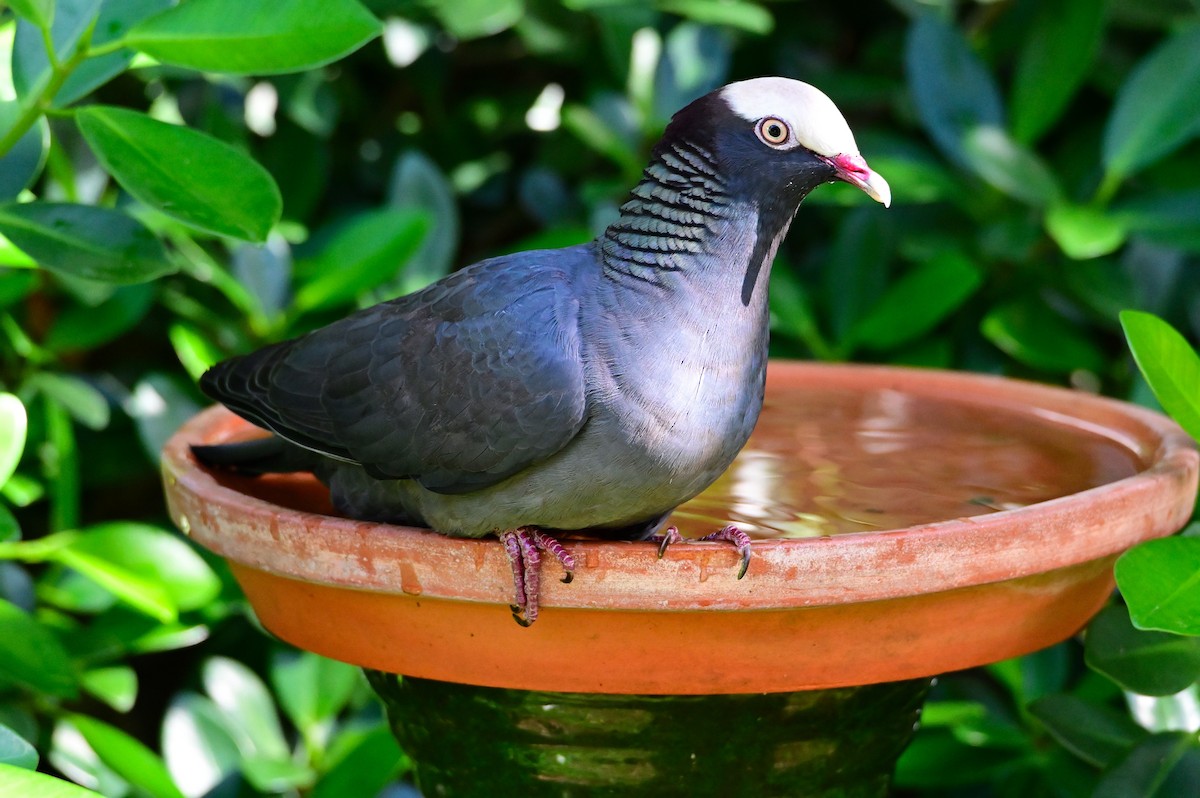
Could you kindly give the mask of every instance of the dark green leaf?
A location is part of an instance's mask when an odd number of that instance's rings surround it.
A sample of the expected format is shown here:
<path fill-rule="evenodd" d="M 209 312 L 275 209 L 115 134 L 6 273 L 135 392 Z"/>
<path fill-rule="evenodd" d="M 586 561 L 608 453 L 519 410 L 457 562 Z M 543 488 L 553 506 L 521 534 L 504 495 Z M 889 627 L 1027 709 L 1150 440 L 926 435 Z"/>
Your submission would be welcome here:
<path fill-rule="evenodd" d="M 1120 203 L 1113 208 L 1112 214 L 1131 231 L 1163 245 L 1182 248 L 1194 253 L 1200 252 L 1200 226 L 1195 221 L 1200 218 L 1200 190 L 1187 190 L 1136 197 Z"/>
<path fill-rule="evenodd" d="M 1152 798 L 1180 761 L 1195 745 L 1193 734 L 1179 733 L 1154 735 L 1133 749 L 1121 763 L 1104 775 L 1090 798 Z"/>
<path fill-rule="evenodd" d="M 45 339 L 44 346 L 51 351 L 58 353 L 91 350 L 111 341 L 136 327 L 150 310 L 156 295 L 155 289 L 150 283 L 118 288 L 109 299 L 96 306 L 71 305 L 63 309 L 56 318 Z"/>
<path fill-rule="evenodd" d="M 40 773 L 0 763 L 0 794 L 24 798 L 104 798 L 101 794 L 60 779 Z"/>
<path fill-rule="evenodd" d="M 1032 25 L 1018 55 L 1012 89 L 1012 128 L 1014 137 L 1019 141 L 1027 143 L 1034 141 L 1057 121 L 1083 80 L 1100 45 L 1107 3 L 1102 0 L 1039 0 Z"/>
<path fill-rule="evenodd" d="M 494 35 L 511 27 L 521 19 L 525 11 L 525 0 L 456 0 L 452 2 L 442 2 L 434 4 L 433 9 L 439 20 L 453 36 L 459 39 L 470 39 Z"/>
<path fill-rule="evenodd" d="M 66 79 L 54 99 L 55 107 L 64 107 L 78 100 L 124 71 L 134 56 L 133 50 L 125 49 L 97 57 L 85 59 Z M 150 16 L 167 8 L 172 4 L 172 0 L 102 0 L 91 43 L 95 47 L 120 39 L 133 25 Z"/>
<path fill-rule="evenodd" d="M 14 199 L 35 180 L 43 168 L 49 149 L 49 126 L 43 116 L 19 139 L 8 152 L 0 156 L 0 202 Z M 0 134 L 6 133 L 16 121 L 19 110 L 17 101 L 0 101 Z"/>
<path fill-rule="evenodd" d="M 828 271 L 825 288 L 825 304 L 834 338 L 840 342 L 848 342 L 854 328 L 869 308 L 883 296 L 894 239 L 892 220 L 872 206 L 855 210 L 845 217 L 838 231 L 829 260 L 839 266 Z"/>
<path fill-rule="evenodd" d="M 1057 741 L 1082 759 L 1098 767 L 1107 768 L 1126 756 L 1129 751 L 1147 736 L 1147 732 L 1126 714 L 1115 711 L 1105 706 L 1068 695 L 1050 695 L 1038 699 L 1028 706 L 1029 711 L 1042 722 Z"/>
<path fill-rule="evenodd" d="M 24 450 L 27 430 L 27 416 L 23 403 L 14 395 L 0 392 L 0 486 L 4 485 L 14 472 Z"/>
<path fill-rule="evenodd" d="M 886 293 L 855 327 L 852 337 L 862 345 L 874 349 L 891 349 L 912 341 L 929 331 L 973 294 L 983 281 L 980 271 L 960 252 L 946 251 L 913 270 L 891 285 Z"/>
<path fill-rule="evenodd" d="M 214 599 L 220 590 L 220 580 L 200 555 L 177 534 L 157 527 L 133 522 L 111 522 L 88 527 L 66 550 L 103 561 L 160 589 L 170 607 L 185 611 L 204 607 Z"/>
<path fill-rule="evenodd" d="M 432 222 L 418 249 L 393 286 L 397 295 L 407 294 L 422 288 L 446 275 L 452 267 L 460 236 L 460 223 L 458 207 L 451 185 L 436 164 L 421 151 L 411 150 L 401 156 L 394 167 L 388 189 L 388 203 L 395 208 L 421 210 L 428 214 Z"/>
<path fill-rule="evenodd" d="M 1082 332 L 1041 302 L 1027 298 L 999 306 L 988 313 L 981 324 L 981 330 L 985 337 L 1000 349 L 1014 358 L 1032 367 L 1052 372 L 1068 373 L 1077 369 L 1085 369 L 1098 374 L 1104 370 L 1106 359 L 1095 343 Z"/>
<path fill-rule="evenodd" d="M 21 539 L 21 529 L 18 521 L 6 505 L 0 502 L 0 542 L 7 542 Z M 4 592 L 0 589 L 0 596 Z M 4 434 L 0 431 L 0 435 Z"/>
<path fill-rule="evenodd" d="M 938 729 L 925 733 L 919 733 L 899 758 L 895 773 L 895 786 L 907 789 L 934 789 L 979 784 L 1000 773 L 1010 770 L 1023 753 L 1003 748 L 978 747 L 965 744 L 948 729 Z"/>
<path fill-rule="evenodd" d="M 144 282 L 175 270 L 160 242 L 148 229 L 125 214 L 104 208 L 62 203 L 0 204 L 0 232 L 44 267 L 69 275 L 116 284 L 128 284 Z"/>
<path fill-rule="evenodd" d="M 120 730 L 94 718 L 76 714 L 68 716 L 69 721 L 81 734 L 103 763 L 128 782 L 154 798 L 183 798 L 183 794 L 175 785 L 161 759 L 143 744 Z"/>
<path fill-rule="evenodd" d="M 1046 230 L 1068 257 L 1079 260 L 1083 260 L 1102 256 L 1117 250 L 1125 241 L 1127 233 L 1121 218 L 1098 207 L 1060 203 L 1049 208 L 1044 219 Z"/>
<path fill-rule="evenodd" d="M 0 308 L 10 307 L 22 301 L 37 288 L 37 275 L 34 269 L 24 269 L 20 270 L 12 269 L 5 270 L 0 266 Z"/>
<path fill-rule="evenodd" d="M 164 716 L 161 747 L 166 765 L 178 783 L 188 785 L 190 794 L 204 794 L 230 774 L 237 771 L 240 757 L 237 746 L 225 725 L 225 721 L 216 707 L 208 698 L 187 692 L 175 695 Z"/>
<path fill-rule="evenodd" d="M 312 730 L 319 724 L 335 717 L 348 702 L 359 679 L 359 668 L 306 652 L 277 656 L 270 670 L 271 681 L 284 711 L 298 728 Z"/>
<path fill-rule="evenodd" d="M 0 673 L 42 692 L 61 697 L 74 697 L 76 693 L 74 668 L 59 639 L 45 626 L 9 602 L 0 599 Z"/>
<path fill-rule="evenodd" d="M 36 749 L 26 740 L 6 725 L 0 725 L 0 765 L 12 766 L 31 770 L 36 769 L 39 759 Z M 0 788 L 4 784 L 0 782 Z"/>
<path fill-rule="evenodd" d="M 1088 625 L 1085 643 L 1085 660 L 1090 667 L 1129 691 L 1146 695 L 1165 696 L 1184 690 L 1200 676 L 1200 639 L 1152 631 L 1143 631 L 1135 629 L 1124 606 L 1109 606 Z"/>
<path fill-rule="evenodd" d="M 405 758 L 389 729 L 383 724 L 363 735 L 321 778 L 310 793 L 311 798 L 342 798 L 346 796 L 365 796 L 378 795 L 403 765 Z"/>
<path fill-rule="evenodd" d="M 1142 61 L 1130 74 L 1118 92 L 1104 135 L 1103 156 L 1108 174 L 1117 178 L 1125 177 L 1171 152 L 1200 133 L 1200 109 L 1194 101 L 1194 87 L 1200 84 L 1200 26 L 1194 25 L 1178 31 Z"/>
<path fill-rule="evenodd" d="M 140 23 L 125 37 L 130 46 L 147 53 L 165 63 L 218 73 L 249 74 L 285 73 L 314 68 L 344 57 L 380 34 L 380 22 L 355 0 L 280 0 L 267 4 L 247 4 L 238 0 L 192 0 Z"/>
<path fill-rule="evenodd" d="M 1173 537 L 1142 543 L 1126 552 L 1117 561 L 1115 573 L 1135 625 L 1141 629 L 1162 631 L 1188 635 L 1200 635 L 1200 537 Z"/>
<path fill-rule="evenodd" d="M 348 301 L 398 275 L 417 251 L 429 227 L 430 218 L 426 213 L 414 210 L 387 208 L 358 215 L 343 225 L 327 242 L 321 251 L 304 265 L 305 273 L 313 276 L 295 292 L 294 307 L 301 312 L 329 308 Z"/>
<path fill-rule="evenodd" d="M 36 373 L 28 380 L 28 384 L 66 410 L 75 421 L 91 429 L 100 430 L 108 426 L 111 414 L 108 402 L 104 395 L 89 383 L 70 375 L 45 371 Z"/>
<path fill-rule="evenodd" d="M 19 22 L 16 29 L 11 58 L 12 81 L 19 99 L 31 98 L 41 93 L 46 87 L 51 77 L 51 67 L 46 51 L 42 31 L 25 22 Z M 66 61 L 74 52 L 84 34 L 92 25 L 97 16 L 101 0 L 56 0 L 51 27 L 51 34 L 55 52 L 59 61 Z"/>
<path fill-rule="evenodd" d="M 41 29 L 46 29 L 50 28 L 54 15 L 54 0 L 8 0 L 8 6 L 20 17 Z"/>
<path fill-rule="evenodd" d="M 93 669 L 85 672 L 80 679 L 80 685 L 84 691 L 98 699 L 117 711 L 124 713 L 132 709 L 136 701 L 138 686 L 137 674 L 132 667 L 121 665 Z"/>
<path fill-rule="evenodd" d="M 967 134 L 978 126 L 1004 127 L 1003 105 L 998 91 L 988 71 L 973 52 L 960 32 L 932 14 L 924 12 L 913 22 L 908 33 L 905 56 L 905 65 L 908 82 L 921 122 L 938 147 L 952 160 L 962 165 L 968 165 L 970 161 L 964 145 Z"/>
<path fill-rule="evenodd" d="M 1119 317 L 1135 360 L 1161 405 L 1194 438 L 1200 441 L 1200 357 L 1183 336 L 1166 322 L 1151 314 L 1138 311 L 1123 311 Z"/>
<path fill-rule="evenodd" d="M 208 135 L 183 126 L 167 124 L 140 113 L 114 107 L 95 105 L 77 111 L 76 117 L 80 130 L 99 159 L 128 192 L 144 203 L 202 230 L 262 242 L 280 216 L 282 203 L 278 189 L 267 171 L 240 151 Z"/>
<path fill-rule="evenodd" d="M 1038 156 L 1012 139 L 1002 128 L 990 125 L 979 125 L 966 131 L 962 141 L 963 151 L 970 167 L 985 181 L 1008 196 L 1035 207 L 1044 207 L 1059 201 L 1061 191 L 1053 174 Z"/>

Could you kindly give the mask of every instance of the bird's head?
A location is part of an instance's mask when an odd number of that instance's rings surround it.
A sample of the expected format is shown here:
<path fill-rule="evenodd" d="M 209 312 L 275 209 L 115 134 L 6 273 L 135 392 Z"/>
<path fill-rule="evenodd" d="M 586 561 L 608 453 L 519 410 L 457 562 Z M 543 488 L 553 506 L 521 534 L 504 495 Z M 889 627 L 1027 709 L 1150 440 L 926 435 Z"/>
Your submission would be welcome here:
<path fill-rule="evenodd" d="M 692 140 L 710 150 L 724 166 L 725 177 L 761 202 L 794 209 L 809 191 L 822 183 L 841 180 L 856 186 L 886 207 L 890 205 L 891 189 L 883 177 L 868 167 L 842 114 L 825 94 L 805 82 L 779 77 L 764 77 L 729 84 L 692 103 L 675 115 L 663 139 L 668 141 L 675 137 Z"/>

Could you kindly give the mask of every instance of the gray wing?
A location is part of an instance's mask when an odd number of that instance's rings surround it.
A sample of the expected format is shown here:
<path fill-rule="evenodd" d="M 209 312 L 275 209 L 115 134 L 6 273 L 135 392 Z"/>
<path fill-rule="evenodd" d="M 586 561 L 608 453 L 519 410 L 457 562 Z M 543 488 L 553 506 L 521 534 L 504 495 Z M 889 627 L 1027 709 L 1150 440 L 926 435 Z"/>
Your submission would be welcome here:
<path fill-rule="evenodd" d="M 201 389 L 237 413 L 293 443 L 337 459 L 358 463 L 376 478 L 413 478 L 437 493 L 462 493 L 490 486 L 552 455 L 573 438 L 585 421 L 586 393 L 577 322 L 579 304 L 568 272 L 548 262 L 569 256 L 567 251 L 523 253 L 480 263 L 456 273 L 422 291 L 366 309 L 308 335 L 217 364 L 202 377 Z"/>

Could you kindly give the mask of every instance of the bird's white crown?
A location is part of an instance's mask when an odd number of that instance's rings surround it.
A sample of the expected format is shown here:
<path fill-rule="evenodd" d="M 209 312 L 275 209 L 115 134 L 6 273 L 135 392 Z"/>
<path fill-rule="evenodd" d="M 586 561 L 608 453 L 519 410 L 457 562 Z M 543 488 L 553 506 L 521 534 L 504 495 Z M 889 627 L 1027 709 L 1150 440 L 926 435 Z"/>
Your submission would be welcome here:
<path fill-rule="evenodd" d="M 802 146 L 819 155 L 832 157 L 843 154 L 857 155 L 859 151 L 853 135 L 844 117 L 829 97 L 812 85 L 796 80 L 779 77 L 763 77 L 728 84 L 721 91 L 721 97 L 737 115 L 752 123 L 769 116 L 779 118 L 790 126 L 796 145 Z"/>

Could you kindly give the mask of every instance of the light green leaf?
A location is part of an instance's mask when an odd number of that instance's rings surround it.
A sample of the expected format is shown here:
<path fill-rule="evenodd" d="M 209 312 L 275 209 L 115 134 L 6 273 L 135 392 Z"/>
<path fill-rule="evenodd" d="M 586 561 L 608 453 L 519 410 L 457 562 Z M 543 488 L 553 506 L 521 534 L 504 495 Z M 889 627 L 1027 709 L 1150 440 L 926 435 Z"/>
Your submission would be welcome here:
<path fill-rule="evenodd" d="M 1049 695 L 1036 700 L 1028 706 L 1030 713 L 1041 721 L 1056 740 L 1070 751 L 1091 764 L 1102 768 L 1110 766 L 1120 760 L 1136 745 L 1149 735 L 1126 714 L 1117 712 L 1105 706 L 1068 695 Z"/>
<path fill-rule="evenodd" d="M 166 765 L 177 783 L 188 785 L 190 795 L 204 795 L 230 774 L 237 771 L 240 758 L 237 746 L 225 725 L 225 721 L 220 712 L 208 698 L 185 692 L 175 696 L 167 710 L 163 722 L 161 747 Z"/>
<path fill-rule="evenodd" d="M 180 322 L 171 325 L 168 330 L 168 337 L 181 363 L 192 378 L 196 381 L 210 367 L 224 358 L 223 354 L 215 345 L 210 338 L 191 325 Z"/>
<path fill-rule="evenodd" d="M 32 770 L 36 768 L 39 760 L 39 756 L 35 748 L 27 741 L 8 726 L 0 724 L 0 765 L 12 766 Z M 4 784 L 0 782 L 0 788 Z"/>
<path fill-rule="evenodd" d="M 298 728 L 311 731 L 319 724 L 331 720 L 346 706 L 359 679 L 359 668 L 307 652 L 277 656 L 272 662 L 270 676 L 281 706 L 287 715 Z"/>
<path fill-rule="evenodd" d="M 85 576 L 131 607 L 163 623 L 174 622 L 179 615 L 166 590 L 162 585 L 87 551 L 75 551 L 68 548 L 55 553 L 55 560 Z"/>
<path fill-rule="evenodd" d="M 67 720 L 78 730 L 103 763 L 128 782 L 154 798 L 184 798 L 183 793 L 175 785 L 161 759 L 144 745 L 121 730 L 88 716 L 74 714 L 67 716 Z"/>
<path fill-rule="evenodd" d="M 1192 437 L 1200 441 L 1200 357 L 1183 336 L 1167 323 L 1152 314 L 1132 310 L 1120 313 L 1120 320 L 1134 358 L 1161 405 Z"/>
<path fill-rule="evenodd" d="M 330 238 L 318 254 L 300 266 L 309 279 L 295 292 L 294 307 L 299 312 L 326 309 L 346 302 L 398 275 L 417 251 L 429 228 L 431 218 L 425 213 L 417 210 L 386 208 L 360 214 L 341 226 Z"/>
<path fill-rule="evenodd" d="M 80 679 L 80 685 L 84 691 L 103 702 L 115 710 L 124 713 L 132 709 L 136 701 L 138 689 L 138 678 L 133 668 L 125 665 L 94 668 L 85 672 Z"/>
<path fill-rule="evenodd" d="M 53 104 L 58 108 L 63 108 L 80 99 L 123 72 L 129 65 L 134 55 L 133 50 L 124 49 L 104 55 L 86 59 L 70 73 L 55 96 Z M 171 6 L 173 0 L 103 0 L 93 31 L 91 46 L 96 47 L 121 39 L 132 26 L 144 19 Z"/>
<path fill-rule="evenodd" d="M 458 206 L 450 183 L 433 160 L 420 151 L 411 150 L 401 155 L 393 169 L 388 188 L 388 202 L 394 208 L 421 210 L 430 216 L 432 226 L 393 285 L 396 295 L 408 294 L 425 287 L 450 272 L 460 237 L 460 222 Z"/>
<path fill-rule="evenodd" d="M 35 203 L 0 205 L 0 232 L 42 266 L 68 275 L 117 284 L 128 284 L 144 282 L 175 270 L 160 242 L 148 229 L 125 214 L 105 208 L 64 203 L 33 202 Z"/>
<path fill-rule="evenodd" d="M 241 0 L 190 0 L 139 24 L 125 37 L 129 45 L 165 63 L 213 72 L 239 74 L 275 74 L 313 69 L 336 60 L 356 50 L 381 33 L 381 23 L 356 0 L 276 0 L 270 3 L 246 3 Z"/>
<path fill-rule="evenodd" d="M 930 330 L 971 296 L 982 283 L 982 274 L 963 254 L 953 251 L 946 251 L 916 268 L 891 285 L 885 295 L 857 324 L 852 335 L 853 340 L 871 349 L 892 349 L 916 339 Z"/>
<path fill-rule="evenodd" d="M 1193 25 L 1176 33 L 1138 64 L 1119 90 L 1105 130 L 1103 142 L 1103 158 L 1109 178 L 1123 178 L 1166 155 L 1200 133 L 1200 106 L 1195 101 L 1195 87 L 1200 84 L 1200 25 Z"/>
<path fill-rule="evenodd" d="M 312 785 L 316 778 L 315 772 L 307 766 L 290 758 L 265 758 L 256 756 L 243 759 L 241 765 L 243 773 L 250 784 L 261 792 L 273 794 L 284 793 L 298 789 L 303 790 Z"/>
<path fill-rule="evenodd" d="M 1186 635 L 1200 635 L 1200 539 L 1192 537 L 1172 537 L 1141 543 L 1123 554 L 1116 563 L 1115 574 L 1135 626 L 1144 630 L 1157 630 Z"/>
<path fill-rule="evenodd" d="M 1055 177 L 1038 156 L 1012 139 L 1002 128 L 982 124 L 964 133 L 963 148 L 968 164 L 983 180 L 1007 195 L 1034 207 L 1045 207 L 1061 199 L 1061 191 Z"/>
<path fill-rule="evenodd" d="M 511 27 L 521 19 L 525 12 L 525 0 L 454 0 L 454 2 L 441 2 L 434 4 L 433 10 L 438 19 L 455 38 L 466 40 L 494 35 Z"/>
<path fill-rule="evenodd" d="M 347 796 L 361 796 L 378 795 L 393 778 L 396 772 L 411 767 L 386 725 L 381 725 L 365 733 L 360 733 L 353 746 L 324 773 L 310 794 L 311 798 L 343 798 Z"/>
<path fill-rule="evenodd" d="M 741 0 L 659 0 L 658 7 L 663 11 L 676 14 L 687 19 L 706 25 L 732 27 L 754 34 L 765 35 L 774 29 L 774 19 L 770 11 L 758 4 Z"/>
<path fill-rule="evenodd" d="M 27 383 L 68 412 L 75 421 L 91 429 L 102 430 L 108 426 L 110 419 L 110 408 L 107 400 L 101 392 L 83 380 L 70 375 L 45 371 L 34 374 Z"/>
<path fill-rule="evenodd" d="M 52 23 L 54 16 L 54 0 L 8 0 L 8 5 L 17 15 L 41 29 L 48 30 Z"/>
<path fill-rule="evenodd" d="M 1108 361 L 1092 339 L 1040 301 L 1024 299 L 997 306 L 986 315 L 980 327 L 985 337 L 1000 349 L 1022 363 L 1045 371 L 1067 373 L 1081 368 L 1100 374 Z"/>
<path fill-rule="evenodd" d="M 1049 208 L 1044 217 L 1044 223 L 1047 231 L 1067 256 L 1080 261 L 1109 254 L 1119 248 L 1126 240 L 1127 232 L 1120 218 L 1094 206 L 1059 203 Z"/>
<path fill-rule="evenodd" d="M 11 55 L 11 67 L 12 83 L 18 98 L 27 101 L 42 93 L 47 87 L 51 78 L 52 70 L 46 51 L 43 31 L 23 21 L 17 24 Z M 102 0 L 56 0 L 51 28 L 51 38 L 57 59 L 63 63 L 72 55 L 86 32 L 93 27 Z"/>
<path fill-rule="evenodd" d="M 23 452 L 27 433 L 27 415 L 23 404 L 15 395 L 0 392 L 0 486 L 4 485 L 14 472 Z"/>
<path fill-rule="evenodd" d="M 245 665 L 232 659 L 213 657 L 202 666 L 202 680 L 206 691 L 218 708 L 245 761 L 252 760 L 263 762 L 287 760 L 290 754 L 273 700 L 261 679 Z"/>
<path fill-rule="evenodd" d="M 32 617 L 11 603 L 0 599 L 0 673 L 42 692 L 68 699 L 76 695 L 76 681 L 74 668 L 66 651 L 56 635 Z"/>
<path fill-rule="evenodd" d="M 63 780 L 40 773 L 0 763 L 0 794 L 10 796 L 25 798 L 105 798 L 100 794 Z"/>
<path fill-rule="evenodd" d="M 964 145 L 966 134 L 981 126 L 1003 127 L 1003 104 L 992 77 L 959 31 L 931 13 L 922 13 L 912 24 L 908 33 L 905 54 L 905 65 L 908 83 L 922 124 L 939 148 L 956 163 L 967 165 L 969 161 Z"/>
<path fill-rule="evenodd" d="M 1058 120 L 1069 101 L 1083 81 L 1100 45 L 1108 3 L 1104 0 L 1041 0 L 1017 58 L 1013 81 L 1011 109 L 1013 135 L 1019 142 L 1028 143 L 1036 140 Z"/>
<path fill-rule="evenodd" d="M 281 216 L 282 202 L 278 189 L 268 172 L 242 152 L 208 135 L 183 126 L 167 124 L 140 113 L 108 106 L 93 105 L 76 112 L 78 127 L 105 168 L 138 200 L 201 230 L 261 242 Z"/>
<path fill-rule="evenodd" d="M 1138 630 L 1132 624 L 1125 608 L 1121 606 L 1110 606 L 1097 615 L 1087 628 L 1085 643 L 1085 660 L 1088 666 L 1127 690 L 1144 695 L 1164 696 L 1173 694 L 1188 687 L 1200 677 L 1200 639 L 1153 631 Z"/>

